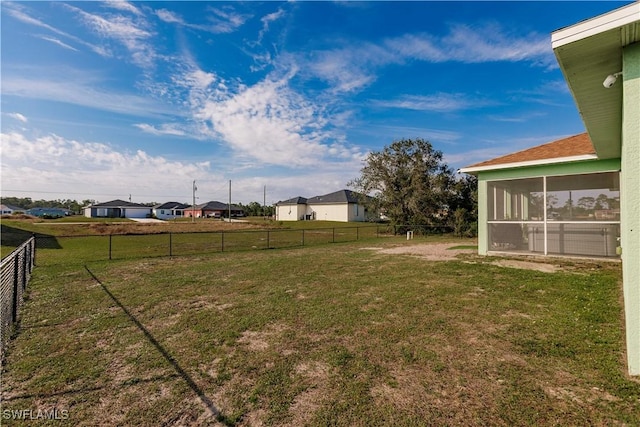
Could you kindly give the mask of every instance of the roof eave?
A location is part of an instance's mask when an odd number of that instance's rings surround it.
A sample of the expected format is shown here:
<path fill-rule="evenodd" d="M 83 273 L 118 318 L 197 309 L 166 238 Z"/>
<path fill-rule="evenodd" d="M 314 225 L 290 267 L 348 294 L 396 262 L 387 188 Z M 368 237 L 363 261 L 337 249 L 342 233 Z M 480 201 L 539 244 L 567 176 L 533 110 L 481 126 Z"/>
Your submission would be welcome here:
<path fill-rule="evenodd" d="M 472 167 L 468 167 L 459 169 L 459 172 L 474 175 L 480 172 L 499 170 L 548 165 L 553 164 L 568 163 L 580 161 L 597 160 L 598 156 L 594 154 L 586 154 L 582 155 L 556 158 L 552 159 L 543 159 L 528 161 L 507 163 L 501 164 Z"/>
<path fill-rule="evenodd" d="M 602 83 L 607 76 L 622 71 L 622 48 L 630 43 L 637 42 L 640 23 L 640 3 L 635 2 L 616 10 L 559 30 L 553 33 L 551 39 L 554 52 L 598 157 L 602 159 L 620 157 L 622 114 L 622 82 L 610 88 L 605 88 Z"/>

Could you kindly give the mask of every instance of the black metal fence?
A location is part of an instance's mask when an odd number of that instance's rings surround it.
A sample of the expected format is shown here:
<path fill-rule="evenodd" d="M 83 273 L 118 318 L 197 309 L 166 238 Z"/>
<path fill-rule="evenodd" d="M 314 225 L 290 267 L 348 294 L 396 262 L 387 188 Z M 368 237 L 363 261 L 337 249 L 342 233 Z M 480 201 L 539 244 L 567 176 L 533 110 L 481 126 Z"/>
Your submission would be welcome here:
<path fill-rule="evenodd" d="M 18 319 L 19 308 L 23 301 L 24 292 L 31 276 L 31 273 L 35 264 L 36 242 L 35 237 L 31 237 L 7 256 L 2 259 L 0 269 L 1 280 L 0 289 L 0 361 L 4 354 L 7 342 L 11 336 L 13 328 Z"/>
<path fill-rule="evenodd" d="M 355 226 L 305 229 L 276 229 L 210 232 L 194 232 L 143 234 L 123 234 L 83 236 L 37 236 L 37 247 L 43 249 L 72 249 L 75 253 L 73 260 L 81 263 L 90 261 L 208 254 L 212 253 L 290 248 L 326 244 L 348 242 L 400 234 L 405 235 L 407 228 L 417 235 L 439 234 L 450 232 L 450 228 L 427 226 L 397 226 L 381 224 Z M 69 262 L 69 257 L 60 252 L 58 257 L 54 251 L 47 251 L 42 257 L 42 262 L 48 263 Z"/>

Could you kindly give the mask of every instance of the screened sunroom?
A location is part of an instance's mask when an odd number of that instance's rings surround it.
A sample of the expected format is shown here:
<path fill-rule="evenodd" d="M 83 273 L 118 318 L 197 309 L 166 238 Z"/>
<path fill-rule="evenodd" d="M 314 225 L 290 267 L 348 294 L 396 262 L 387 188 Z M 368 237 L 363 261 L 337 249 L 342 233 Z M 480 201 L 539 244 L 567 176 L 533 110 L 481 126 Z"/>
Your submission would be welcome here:
<path fill-rule="evenodd" d="M 619 172 L 604 172 L 599 173 L 559 176 L 547 176 L 519 179 L 492 180 L 487 182 L 487 197 L 488 251 L 516 251 L 549 254 L 598 256 L 607 257 L 616 256 L 620 233 L 619 184 Z"/>
<path fill-rule="evenodd" d="M 588 135 L 581 134 L 462 169 L 465 173 L 472 173 L 478 176 L 479 196 L 479 253 L 499 252 L 598 257 L 620 257 L 620 177 L 618 160 L 599 160 L 595 157 Z"/>

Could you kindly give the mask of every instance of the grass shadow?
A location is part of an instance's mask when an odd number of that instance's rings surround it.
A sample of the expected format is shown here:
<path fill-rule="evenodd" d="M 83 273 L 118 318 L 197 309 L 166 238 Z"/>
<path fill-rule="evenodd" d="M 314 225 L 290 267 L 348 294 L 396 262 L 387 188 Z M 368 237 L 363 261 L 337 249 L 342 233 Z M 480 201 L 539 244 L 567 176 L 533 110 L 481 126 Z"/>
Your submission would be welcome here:
<path fill-rule="evenodd" d="M 12 227 L 4 224 L 0 224 L 1 245 L 3 246 L 16 248 L 33 236 L 36 236 L 36 244 L 37 248 L 58 249 L 62 249 L 62 247 L 55 236 L 39 233 L 33 233 L 30 231 Z"/>
<path fill-rule="evenodd" d="M 162 345 L 151 333 L 120 301 L 90 269 L 85 264 L 85 269 L 94 280 L 104 291 L 123 311 L 163 357 L 174 369 L 196 395 L 205 407 L 211 416 L 218 421 L 226 425 L 234 425 L 234 423 L 230 423 L 227 419 L 218 409 L 213 402 L 204 392 L 187 372 L 182 368 L 178 362 Z"/>

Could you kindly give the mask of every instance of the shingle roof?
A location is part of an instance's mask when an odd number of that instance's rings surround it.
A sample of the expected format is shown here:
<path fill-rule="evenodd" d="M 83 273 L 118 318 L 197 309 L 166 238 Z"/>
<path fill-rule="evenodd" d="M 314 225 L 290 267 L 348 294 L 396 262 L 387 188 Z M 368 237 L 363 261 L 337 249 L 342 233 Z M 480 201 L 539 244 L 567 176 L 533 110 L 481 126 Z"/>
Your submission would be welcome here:
<path fill-rule="evenodd" d="M 463 170 L 468 169 L 484 168 L 491 169 L 491 166 L 496 166 L 496 170 L 501 165 L 516 165 L 520 163 L 540 161 L 554 159 L 570 158 L 580 156 L 587 156 L 596 154 L 589 137 L 587 133 L 576 135 L 506 155 L 465 167 Z"/>
<path fill-rule="evenodd" d="M 151 207 L 136 203 L 125 201 L 118 199 L 112 201 L 101 203 L 97 203 L 90 206 L 93 207 L 104 207 L 119 208 L 123 207 L 136 208 L 146 208 L 151 209 Z"/>
<path fill-rule="evenodd" d="M 22 211 L 25 209 L 11 205 L 5 204 L 0 204 L 0 208 L 3 210 Z"/>
<path fill-rule="evenodd" d="M 167 202 L 165 203 L 164 203 L 154 207 L 154 209 L 184 209 L 190 206 L 187 205 L 179 202 Z"/>
<path fill-rule="evenodd" d="M 344 189 L 336 192 L 320 196 L 312 197 L 307 200 L 307 204 L 320 204 L 343 203 L 359 203 L 359 196 L 356 192 L 349 190 Z"/>
<path fill-rule="evenodd" d="M 284 201 L 280 201 L 275 204 L 277 205 L 290 205 L 305 204 L 307 203 L 307 199 L 303 197 L 295 197 Z"/>
<path fill-rule="evenodd" d="M 218 201 L 211 201 L 195 206 L 195 210 L 218 210 L 225 211 L 229 209 L 229 205 Z M 231 210 L 242 210 L 241 208 L 235 205 L 231 205 Z M 187 209 L 191 209 L 190 205 Z"/>

